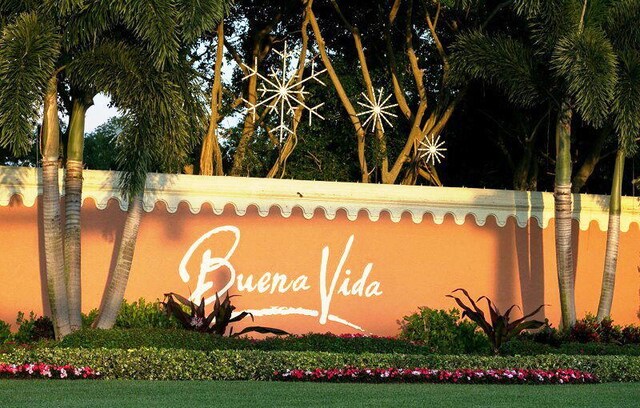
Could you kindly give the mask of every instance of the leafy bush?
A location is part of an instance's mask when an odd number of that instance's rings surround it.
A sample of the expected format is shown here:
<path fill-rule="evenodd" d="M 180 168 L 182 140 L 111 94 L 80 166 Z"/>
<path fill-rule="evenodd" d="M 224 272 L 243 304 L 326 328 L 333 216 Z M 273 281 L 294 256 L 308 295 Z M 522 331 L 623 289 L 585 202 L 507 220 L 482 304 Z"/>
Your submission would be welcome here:
<path fill-rule="evenodd" d="M 35 313 L 31 312 L 27 320 L 23 312 L 19 312 L 16 321 L 18 328 L 17 332 L 13 336 L 14 340 L 19 343 L 25 343 L 34 342 L 42 340 L 51 340 L 55 338 L 54 329 L 51 319 L 45 316 L 36 317 Z"/>
<path fill-rule="evenodd" d="M 0 345 L 3 344 L 8 341 L 11 337 L 10 325 L 4 321 L 0 320 Z"/>
<path fill-rule="evenodd" d="M 91 327 L 91 326 L 97 318 L 98 316 L 98 309 L 92 309 L 88 314 L 84 314 L 84 313 L 81 314 L 82 322 L 82 326 L 83 328 L 87 328 Z M 125 300 L 122 302 L 124 303 L 127 301 Z"/>
<path fill-rule="evenodd" d="M 443 370 L 470 369 L 497 369 L 512 368 L 548 370 L 570 368 L 592 373 L 605 382 L 616 381 L 640 381 L 640 357 L 618 356 L 577 356 L 555 355 L 523 356 L 497 356 L 376 354 L 366 353 L 358 354 L 310 352 L 244 350 L 220 350 L 210 351 L 159 349 L 148 348 L 136 349 L 101 349 L 35 348 L 31 349 L 17 349 L 5 354 L 0 354 L 0 362 L 20 364 L 38 361 L 61 365 L 88 366 L 100 372 L 104 378 L 159 380 L 267 380 L 272 378 L 273 373 L 294 367 L 304 370 L 339 368 L 348 366 L 374 368 L 403 367 L 424 367 Z"/>
<path fill-rule="evenodd" d="M 123 302 L 116 320 L 115 327 L 122 328 L 176 328 L 180 326 L 175 319 L 168 316 L 161 302 L 157 300 L 154 302 L 148 302 L 141 298 L 139 300 L 129 303 L 125 300 Z"/>
<path fill-rule="evenodd" d="M 612 320 L 608 319 L 598 322 L 595 316 L 588 314 L 585 318 L 578 320 L 569 332 L 567 336 L 569 340 L 584 343 L 594 342 L 599 343 L 632 344 L 640 344 L 640 327 L 632 325 L 622 327 L 618 325 L 614 325 Z"/>
<path fill-rule="evenodd" d="M 544 326 L 545 323 L 537 320 L 526 320 L 534 315 L 544 307 L 544 305 L 540 306 L 532 312 L 519 319 L 512 321 L 510 319 L 510 313 L 518 305 L 512 305 L 503 315 L 487 296 L 480 296 L 475 303 L 465 289 L 456 289 L 452 293 L 461 291 L 471 304 L 468 306 L 459 298 L 452 295 L 447 295 L 447 297 L 453 298 L 456 302 L 463 310 L 463 317 L 467 317 L 477 324 L 484 332 L 491 343 L 492 348 L 495 354 L 498 354 L 503 343 L 507 342 L 512 338 L 518 335 L 525 330 L 538 329 Z M 483 311 L 478 307 L 476 303 L 483 299 L 486 299 L 490 315 L 490 320 L 487 320 Z"/>
<path fill-rule="evenodd" d="M 445 354 L 485 352 L 488 348 L 488 343 L 481 334 L 477 332 L 477 325 L 468 321 L 461 321 L 459 310 L 455 309 L 448 311 L 431 309 L 427 307 L 420 307 L 417 313 L 405 317 L 400 322 L 401 330 L 399 338 L 405 340 L 420 343 L 427 347 L 431 352 Z"/>
<path fill-rule="evenodd" d="M 640 344 L 640 326 L 635 326 L 631 325 L 623 328 L 622 331 L 622 340 L 624 344 Z"/>

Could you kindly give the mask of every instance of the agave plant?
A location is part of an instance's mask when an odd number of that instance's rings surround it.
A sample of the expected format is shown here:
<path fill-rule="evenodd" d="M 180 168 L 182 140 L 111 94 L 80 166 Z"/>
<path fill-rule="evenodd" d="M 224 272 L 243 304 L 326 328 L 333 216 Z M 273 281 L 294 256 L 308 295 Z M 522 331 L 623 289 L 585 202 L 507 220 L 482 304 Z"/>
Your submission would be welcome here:
<path fill-rule="evenodd" d="M 456 302 L 463 310 L 462 317 L 467 317 L 478 325 L 484 332 L 491 343 L 494 353 L 498 354 L 502 345 L 525 330 L 537 329 L 545 325 L 544 322 L 536 320 L 526 320 L 534 315 L 546 305 L 540 306 L 532 312 L 514 321 L 510 321 L 510 315 L 514 308 L 520 308 L 515 304 L 508 308 L 504 314 L 501 314 L 499 310 L 488 297 L 482 296 L 474 302 L 467 291 L 459 287 L 451 293 L 462 292 L 470 302 L 470 306 L 466 305 L 460 298 L 452 295 L 447 295 L 447 297 L 453 298 Z M 486 319 L 485 314 L 477 305 L 482 299 L 486 300 L 490 314 L 490 321 Z"/>
<path fill-rule="evenodd" d="M 229 296 L 228 292 L 222 303 L 216 293 L 216 299 L 213 310 L 208 316 L 205 311 L 205 300 L 203 298 L 199 305 L 176 293 L 166 293 L 163 304 L 169 316 L 174 316 L 185 329 L 195 331 L 224 336 L 227 331 L 228 326 L 232 323 L 238 322 L 249 316 L 253 321 L 253 314 L 246 312 L 242 312 L 234 316 L 232 316 L 235 309 L 230 300 L 233 296 Z M 233 333 L 233 327 L 229 331 L 229 336 L 233 337 L 252 332 L 264 334 L 287 335 L 288 333 L 280 329 L 258 326 L 249 326 L 237 333 Z"/>

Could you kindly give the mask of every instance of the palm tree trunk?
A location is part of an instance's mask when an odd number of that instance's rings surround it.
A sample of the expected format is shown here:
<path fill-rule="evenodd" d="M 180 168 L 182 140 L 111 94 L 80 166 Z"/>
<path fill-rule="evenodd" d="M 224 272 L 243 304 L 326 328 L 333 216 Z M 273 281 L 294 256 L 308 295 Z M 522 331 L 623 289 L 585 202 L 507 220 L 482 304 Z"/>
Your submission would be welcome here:
<path fill-rule="evenodd" d="M 65 178 L 65 233 L 64 248 L 65 270 L 69 308 L 69 323 L 72 331 L 80 329 L 82 324 L 81 311 L 81 216 L 83 156 L 84 127 L 86 111 L 88 107 L 82 100 L 74 100 L 69 129 Z"/>
<path fill-rule="evenodd" d="M 625 152 L 620 148 L 617 153 L 612 184 L 609 209 L 609 218 L 605 259 L 601 294 L 597 316 L 597 321 L 601 321 L 610 316 L 613 298 L 615 282 L 620 234 L 621 194 L 625 160 Z"/>
<path fill-rule="evenodd" d="M 122 239 L 118 253 L 115 268 L 109 279 L 101 304 L 98 317 L 94 323 L 94 327 L 102 329 L 107 329 L 112 328 L 116 321 L 124 296 L 133 259 L 138 232 L 143 210 L 143 193 L 132 198 L 130 202 L 125 223 Z"/>
<path fill-rule="evenodd" d="M 572 168 L 570 146 L 572 110 L 567 101 L 562 104 L 557 123 L 556 132 L 556 168 L 554 193 L 555 205 L 555 230 L 556 254 L 563 327 L 572 327 L 576 320 L 575 301 L 575 280 L 573 264 L 572 243 L 572 207 L 571 184 L 571 174 Z"/>
<path fill-rule="evenodd" d="M 49 82 L 44 102 L 42 175 L 43 189 L 43 221 L 46 277 L 48 295 L 55 335 L 58 340 L 70 333 L 69 317 L 65 279 L 63 245 L 61 223 L 60 197 L 58 177 L 60 138 L 57 99 L 57 77 L 53 76 Z"/>

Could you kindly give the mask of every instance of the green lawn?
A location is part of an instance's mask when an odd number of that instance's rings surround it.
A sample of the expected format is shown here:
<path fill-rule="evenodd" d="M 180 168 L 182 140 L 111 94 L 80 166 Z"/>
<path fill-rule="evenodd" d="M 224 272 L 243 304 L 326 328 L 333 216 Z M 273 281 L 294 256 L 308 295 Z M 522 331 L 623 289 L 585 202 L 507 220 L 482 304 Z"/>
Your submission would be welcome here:
<path fill-rule="evenodd" d="M 640 383 L 624 383 L 570 386 L 530 386 L 389 384 L 385 385 L 252 382 L 194 382 L 102 381 L 6 381 L 0 381 L 0 407 L 59 407 L 64 406 L 111 407 L 172 407 L 219 406 L 224 407 L 295 406 L 307 407 L 342 406 L 394 406 L 419 407 L 431 405 L 437 407 L 537 407 L 638 407 L 640 396 Z"/>

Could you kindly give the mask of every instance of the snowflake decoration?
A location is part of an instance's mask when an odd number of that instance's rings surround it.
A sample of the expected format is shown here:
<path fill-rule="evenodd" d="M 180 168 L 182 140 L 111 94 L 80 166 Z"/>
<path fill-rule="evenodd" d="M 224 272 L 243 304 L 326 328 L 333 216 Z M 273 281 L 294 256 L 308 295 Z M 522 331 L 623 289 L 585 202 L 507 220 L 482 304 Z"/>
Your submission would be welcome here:
<path fill-rule="evenodd" d="M 281 123 L 272 131 L 279 131 L 281 143 L 288 134 L 294 135 L 294 131 L 287 125 L 287 117 L 293 118 L 296 108 L 301 107 L 309 111 L 309 125 L 311 125 L 313 116 L 324 119 L 317 111 L 325 102 L 310 107 L 304 103 L 305 97 L 309 92 L 305 91 L 303 84 L 311 80 L 327 86 L 317 77 L 326 71 L 326 69 L 316 72 L 312 63 L 311 75 L 299 81 L 296 74 L 291 75 L 288 60 L 295 55 L 287 51 L 287 46 L 285 41 L 283 52 L 275 51 L 280 57 L 282 61 L 282 68 L 280 72 L 272 71 L 268 76 L 264 76 L 258 72 L 257 63 L 257 57 L 254 61 L 254 68 L 243 64 L 251 72 L 241 79 L 245 80 L 254 76 L 262 80 L 260 91 L 262 100 L 255 104 L 251 103 L 243 98 L 244 103 L 248 105 L 248 112 L 252 113 L 254 122 L 256 118 L 257 108 L 261 106 L 266 106 L 266 114 L 276 112 Z"/>
<path fill-rule="evenodd" d="M 445 143 L 444 141 L 440 141 L 440 137 L 439 135 L 435 137 L 427 137 L 419 143 L 421 144 L 417 151 L 421 152 L 420 157 L 426 160 L 427 163 L 431 162 L 434 166 L 437 160 L 438 165 L 444 157 L 443 151 L 444 153 L 447 149 L 443 147 Z"/>
<path fill-rule="evenodd" d="M 376 129 L 378 124 L 380 124 L 380 129 L 384 134 L 384 125 L 383 121 L 387 123 L 391 127 L 393 127 L 387 116 L 396 117 L 398 116 L 388 110 L 398 106 L 398 104 L 387 104 L 392 95 L 391 94 L 383 100 L 383 88 L 380 88 L 376 99 L 375 90 L 373 92 L 373 100 L 369 99 L 365 93 L 361 93 L 367 102 L 365 103 L 358 101 L 358 104 L 368 109 L 368 110 L 357 114 L 358 116 L 365 115 L 369 115 L 363 124 L 364 128 L 370 123 L 372 124 L 372 128 Z"/>

